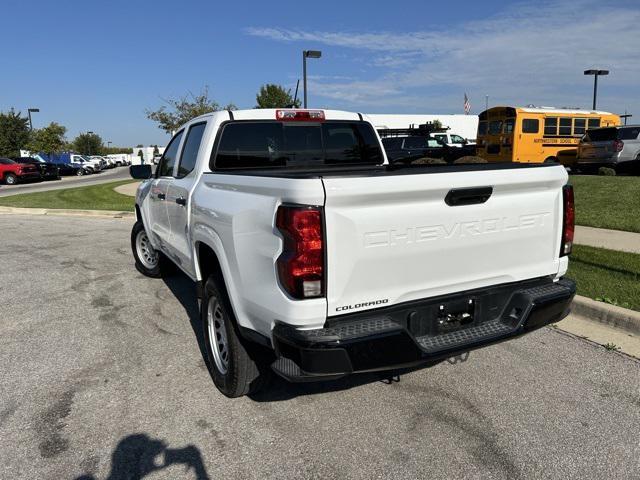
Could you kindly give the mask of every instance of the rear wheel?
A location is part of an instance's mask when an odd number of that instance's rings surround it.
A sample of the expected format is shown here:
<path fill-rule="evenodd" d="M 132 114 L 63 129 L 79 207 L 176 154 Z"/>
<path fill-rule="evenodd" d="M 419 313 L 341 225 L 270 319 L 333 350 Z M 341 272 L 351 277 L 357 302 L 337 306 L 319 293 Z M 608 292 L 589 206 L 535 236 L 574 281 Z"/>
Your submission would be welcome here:
<path fill-rule="evenodd" d="M 227 397 L 234 398 L 257 392 L 266 385 L 270 376 L 270 371 L 259 346 L 246 341 L 240 337 L 236 321 L 223 283 L 212 274 L 205 283 L 201 308 L 201 318 L 209 371 L 217 388 Z"/>
<path fill-rule="evenodd" d="M 15 185 L 17 182 L 17 177 L 15 174 L 11 173 L 6 173 L 4 179 L 5 183 L 8 185 Z"/>

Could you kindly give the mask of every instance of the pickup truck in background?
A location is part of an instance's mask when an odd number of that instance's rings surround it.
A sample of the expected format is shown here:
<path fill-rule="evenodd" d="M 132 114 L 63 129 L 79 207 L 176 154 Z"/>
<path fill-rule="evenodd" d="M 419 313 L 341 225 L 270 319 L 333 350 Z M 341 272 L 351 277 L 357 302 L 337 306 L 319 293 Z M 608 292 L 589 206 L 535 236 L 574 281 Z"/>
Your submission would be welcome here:
<path fill-rule="evenodd" d="M 145 275 L 159 278 L 167 266 L 176 265 L 197 284 L 201 305 L 201 325 L 210 373 L 219 391 L 232 398 L 263 388 L 272 371 L 290 381 L 328 380 L 359 372 L 388 372 L 434 365 L 448 358 L 529 332 L 567 316 L 576 285 L 565 277 L 573 239 L 573 193 L 564 167 L 553 164 L 390 165 L 374 126 L 362 114 L 328 110 L 256 109 L 214 112 L 192 120 L 178 130 L 165 150 L 152 177 L 150 164 L 129 167 L 133 178 L 143 179 L 136 196 L 136 221 L 130 237 L 136 268 Z"/>

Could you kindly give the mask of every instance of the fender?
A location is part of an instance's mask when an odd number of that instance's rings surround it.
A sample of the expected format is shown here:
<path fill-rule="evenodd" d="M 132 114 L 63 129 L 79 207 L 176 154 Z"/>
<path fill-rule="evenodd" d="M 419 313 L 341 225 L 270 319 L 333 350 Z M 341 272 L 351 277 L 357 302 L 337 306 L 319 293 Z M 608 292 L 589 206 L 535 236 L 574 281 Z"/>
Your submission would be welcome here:
<path fill-rule="evenodd" d="M 197 245 L 201 243 L 209 247 L 216 255 L 222 271 L 222 275 L 227 291 L 232 308 L 239 325 L 246 328 L 254 329 L 245 312 L 241 307 L 242 303 L 228 262 L 224 247 L 220 238 L 216 232 L 212 228 L 205 224 L 198 222 L 194 222 L 192 229 L 192 244 L 194 264 L 194 270 L 196 274 L 197 281 L 202 282 L 206 280 L 202 278 L 202 274 L 200 270 L 200 261 L 198 253 Z"/>

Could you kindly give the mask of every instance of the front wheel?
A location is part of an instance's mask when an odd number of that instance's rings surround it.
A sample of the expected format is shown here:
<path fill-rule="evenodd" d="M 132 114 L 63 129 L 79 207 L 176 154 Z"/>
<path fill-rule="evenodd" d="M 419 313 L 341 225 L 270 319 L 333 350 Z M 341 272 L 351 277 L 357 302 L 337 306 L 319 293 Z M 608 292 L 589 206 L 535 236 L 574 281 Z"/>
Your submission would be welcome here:
<path fill-rule="evenodd" d="M 257 392 L 266 385 L 270 376 L 267 363 L 259 350 L 259 346 L 250 344 L 240 338 L 235 318 L 224 285 L 212 275 L 207 280 L 205 284 L 201 306 L 201 318 L 208 363 L 208 367 L 216 387 L 227 397 L 234 398 Z"/>
<path fill-rule="evenodd" d="M 13 185 L 17 184 L 17 177 L 16 175 L 11 173 L 7 173 L 4 178 L 5 183 L 8 185 Z"/>
<path fill-rule="evenodd" d="M 131 245 L 136 268 L 139 272 L 148 277 L 157 278 L 161 278 L 161 266 L 162 254 L 153 248 L 147 234 L 141 221 L 137 221 L 134 225 L 131 234 Z"/>

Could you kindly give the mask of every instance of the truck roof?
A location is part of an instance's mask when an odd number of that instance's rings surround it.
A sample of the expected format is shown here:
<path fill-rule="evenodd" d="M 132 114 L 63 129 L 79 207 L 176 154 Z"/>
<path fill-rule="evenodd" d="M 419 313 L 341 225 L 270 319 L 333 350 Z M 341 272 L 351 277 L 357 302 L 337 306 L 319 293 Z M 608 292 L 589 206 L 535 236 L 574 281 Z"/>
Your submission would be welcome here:
<path fill-rule="evenodd" d="M 357 113 L 337 110 L 323 109 L 290 109 L 285 108 L 281 109 L 256 109 L 234 110 L 230 112 L 235 120 L 276 120 L 276 111 L 281 110 L 308 111 L 320 111 L 324 112 L 325 120 L 360 120 L 364 115 Z M 203 119 L 218 115 L 225 115 L 226 118 L 229 114 L 229 111 L 224 110 L 213 112 L 199 116 L 193 120 Z M 363 119 L 369 121 L 368 117 Z"/>

